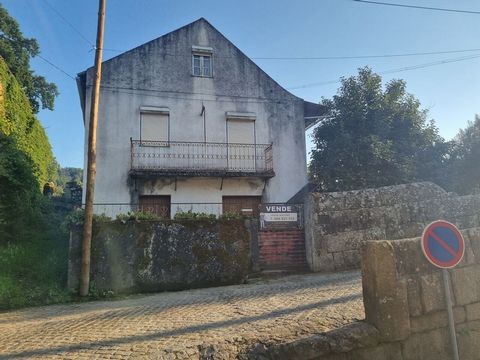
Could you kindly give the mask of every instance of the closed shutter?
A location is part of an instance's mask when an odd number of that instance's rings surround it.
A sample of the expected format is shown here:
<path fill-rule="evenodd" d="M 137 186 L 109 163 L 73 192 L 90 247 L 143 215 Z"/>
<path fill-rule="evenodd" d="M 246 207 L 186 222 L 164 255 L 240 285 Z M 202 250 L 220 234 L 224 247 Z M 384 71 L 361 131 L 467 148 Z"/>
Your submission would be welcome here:
<path fill-rule="evenodd" d="M 233 119 L 227 119 L 228 147 L 228 170 L 232 171 L 247 172 L 255 172 L 255 130 L 254 121 L 239 120 Z"/>
<path fill-rule="evenodd" d="M 255 144 L 254 126 L 254 122 L 252 121 L 230 119 L 227 121 L 228 131 L 228 144 Z"/>
<path fill-rule="evenodd" d="M 167 142 L 169 139 L 169 114 L 141 113 L 141 141 L 158 141 Z"/>

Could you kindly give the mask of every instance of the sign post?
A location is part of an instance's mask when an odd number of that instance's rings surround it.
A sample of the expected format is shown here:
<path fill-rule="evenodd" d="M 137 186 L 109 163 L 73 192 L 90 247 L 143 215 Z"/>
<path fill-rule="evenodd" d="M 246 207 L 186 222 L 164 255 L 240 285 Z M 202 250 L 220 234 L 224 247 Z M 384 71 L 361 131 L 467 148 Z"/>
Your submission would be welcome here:
<path fill-rule="evenodd" d="M 456 226 L 446 221 L 440 220 L 432 223 L 424 230 L 421 243 L 423 252 L 429 262 L 435 266 L 442 269 L 442 275 L 443 279 L 450 334 L 453 357 L 454 360 L 459 360 L 458 348 L 450 292 L 450 287 L 448 273 L 447 269 L 455 267 L 460 262 L 463 257 L 465 249 L 465 243 L 462 235 Z"/>

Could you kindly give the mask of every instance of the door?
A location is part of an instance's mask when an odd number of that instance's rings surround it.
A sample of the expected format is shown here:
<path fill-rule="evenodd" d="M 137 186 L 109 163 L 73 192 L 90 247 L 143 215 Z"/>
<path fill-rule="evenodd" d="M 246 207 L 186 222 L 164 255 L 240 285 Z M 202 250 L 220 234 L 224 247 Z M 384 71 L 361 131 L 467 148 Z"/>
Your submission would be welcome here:
<path fill-rule="evenodd" d="M 150 195 L 146 196 L 139 196 L 139 210 L 144 211 L 150 212 L 158 216 L 163 219 L 170 219 L 170 215 L 171 201 L 170 196 L 164 196 Z"/>
<path fill-rule="evenodd" d="M 227 148 L 228 156 L 228 171 L 255 172 L 255 122 L 250 120 L 236 119 L 227 119 L 227 138 L 228 144 Z"/>
<path fill-rule="evenodd" d="M 222 196 L 223 213 L 229 212 L 241 214 L 242 213 L 248 214 L 251 213 L 254 217 L 258 218 L 259 214 L 259 206 L 261 202 L 261 196 Z"/>

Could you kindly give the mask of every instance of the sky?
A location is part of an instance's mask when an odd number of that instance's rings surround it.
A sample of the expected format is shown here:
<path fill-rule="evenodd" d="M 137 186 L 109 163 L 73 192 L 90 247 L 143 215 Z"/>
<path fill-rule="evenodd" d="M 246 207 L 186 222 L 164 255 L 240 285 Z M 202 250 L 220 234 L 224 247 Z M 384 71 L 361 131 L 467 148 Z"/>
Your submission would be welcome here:
<path fill-rule="evenodd" d="M 337 93 L 340 78 L 355 75 L 358 68 L 369 65 L 376 73 L 434 63 L 438 65 L 381 75 L 385 82 L 394 79 L 404 79 L 407 83 L 407 89 L 419 99 L 423 107 L 429 110 L 429 117 L 435 121 L 442 136 L 449 140 L 479 112 L 480 57 L 446 63 L 439 62 L 480 54 L 480 40 L 479 14 L 458 13 L 375 5 L 345 0 L 107 0 L 105 31 L 105 60 L 196 20 L 203 16 L 247 55 L 252 58 L 273 57 L 278 59 L 253 59 L 257 64 L 281 85 L 305 100 L 319 102 L 322 97 L 329 98 Z M 39 43 L 42 57 L 51 63 L 37 57 L 32 60 L 32 67 L 36 73 L 57 84 L 60 92 L 54 111 L 42 110 L 38 115 L 48 134 L 55 156 L 62 166 L 83 167 L 84 128 L 76 84 L 72 77 L 93 65 L 94 55 L 92 48 L 96 35 L 98 0 L 1 0 L 2 4 L 18 22 L 25 36 L 36 38 Z M 480 3 L 474 0 L 383 0 L 394 3 L 480 11 Z M 460 53 L 381 58 L 313 60 L 281 60 L 282 57 L 316 57 L 381 55 L 465 50 L 479 50 Z M 311 130 L 307 134 L 307 151 L 311 148 Z"/>

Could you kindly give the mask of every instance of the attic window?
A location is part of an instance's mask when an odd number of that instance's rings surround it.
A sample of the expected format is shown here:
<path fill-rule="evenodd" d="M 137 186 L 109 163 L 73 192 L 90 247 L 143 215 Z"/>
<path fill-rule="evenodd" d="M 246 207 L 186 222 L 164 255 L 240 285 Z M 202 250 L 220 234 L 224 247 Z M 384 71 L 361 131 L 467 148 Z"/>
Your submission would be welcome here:
<path fill-rule="evenodd" d="M 192 46 L 192 73 L 194 76 L 207 77 L 213 77 L 213 63 L 212 59 L 213 49 L 208 47 Z"/>

